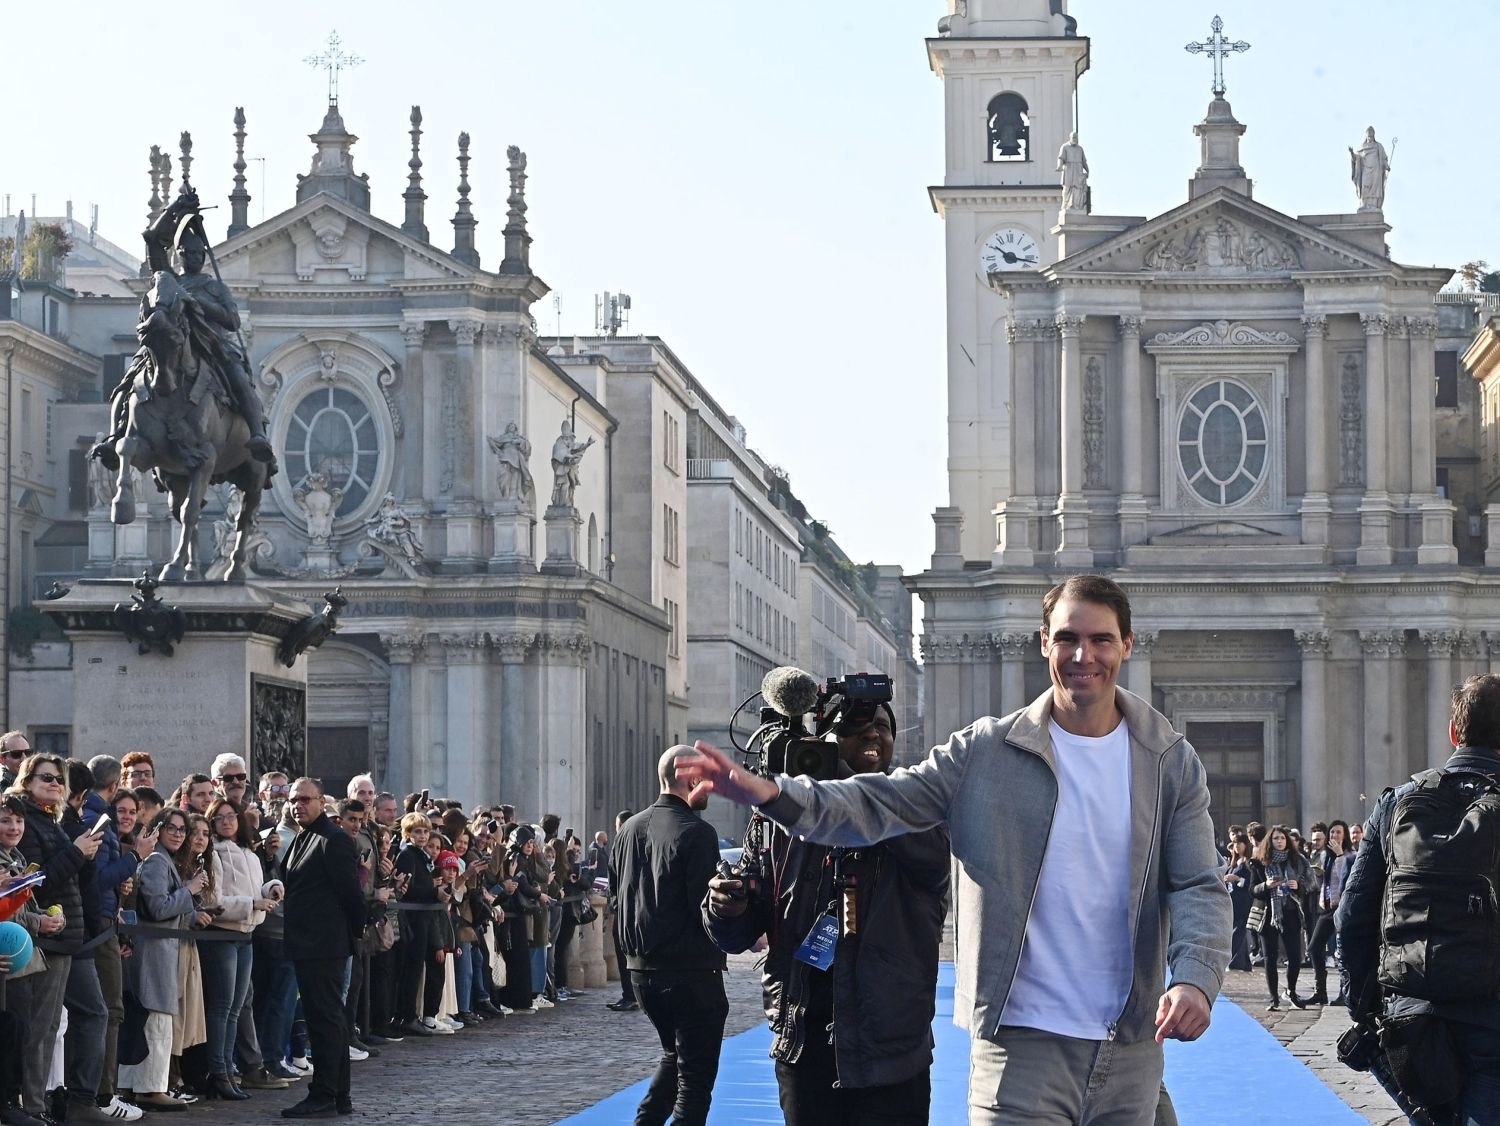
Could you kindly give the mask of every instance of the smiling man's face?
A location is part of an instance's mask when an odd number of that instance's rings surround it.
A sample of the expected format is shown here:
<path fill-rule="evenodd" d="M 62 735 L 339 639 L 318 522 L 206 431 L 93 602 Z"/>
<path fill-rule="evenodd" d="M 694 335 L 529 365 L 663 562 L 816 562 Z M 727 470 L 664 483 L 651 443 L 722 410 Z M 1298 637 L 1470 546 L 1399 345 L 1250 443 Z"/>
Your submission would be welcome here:
<path fill-rule="evenodd" d="M 1120 635 L 1118 618 L 1113 608 L 1104 604 L 1064 597 L 1054 606 L 1042 636 L 1042 651 L 1047 660 L 1054 691 L 1055 707 L 1062 711 L 1082 711 L 1113 698 L 1121 666 L 1131 653 L 1132 639 Z"/>
<path fill-rule="evenodd" d="M 884 773 L 888 768 L 893 755 L 893 735 L 889 718 L 883 711 L 878 711 L 873 720 L 852 734 L 838 737 L 838 742 L 840 757 L 847 766 L 856 773 Z"/>

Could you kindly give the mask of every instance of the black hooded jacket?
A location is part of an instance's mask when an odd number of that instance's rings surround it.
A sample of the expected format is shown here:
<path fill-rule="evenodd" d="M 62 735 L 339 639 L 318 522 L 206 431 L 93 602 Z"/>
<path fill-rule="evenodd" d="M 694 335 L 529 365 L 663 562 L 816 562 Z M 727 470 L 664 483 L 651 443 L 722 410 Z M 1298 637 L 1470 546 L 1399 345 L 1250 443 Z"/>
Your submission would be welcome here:
<path fill-rule="evenodd" d="M 844 871 L 856 879 L 858 935 L 839 938 L 832 968 L 823 972 L 794 957 L 800 946 L 835 897 L 831 848 L 794 838 L 769 822 L 772 879 L 751 896 L 745 913 L 735 918 L 719 918 L 703 905 L 704 923 L 721 949 L 732 952 L 748 951 L 762 933 L 769 939 L 763 974 L 764 1007 L 774 1038 L 771 1055 L 783 1063 L 796 1064 L 808 1036 L 822 1033 L 807 1026 L 832 1022 L 839 1086 L 858 1089 L 903 1082 L 931 1066 L 938 958 L 950 879 L 949 833 L 946 826 L 889 839 L 870 848 L 844 850 Z"/>
<path fill-rule="evenodd" d="M 628 969 L 639 971 L 675 970 L 722 971 L 726 966 L 725 956 L 705 931 L 699 909 L 719 859 L 717 833 L 678 796 L 663 793 L 654 804 L 624 823 L 613 844 L 610 861 L 610 891 L 618 900 L 618 929 L 620 944 Z"/>

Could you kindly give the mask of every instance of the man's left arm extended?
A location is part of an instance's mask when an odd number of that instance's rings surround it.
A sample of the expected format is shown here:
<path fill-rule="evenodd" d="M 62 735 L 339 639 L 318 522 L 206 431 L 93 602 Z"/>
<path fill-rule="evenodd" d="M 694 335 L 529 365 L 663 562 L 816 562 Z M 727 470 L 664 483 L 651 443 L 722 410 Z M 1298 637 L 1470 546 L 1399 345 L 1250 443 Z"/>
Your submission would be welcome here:
<path fill-rule="evenodd" d="M 1172 984 L 1168 997 L 1181 986 L 1190 986 L 1201 992 L 1203 1005 L 1210 1006 L 1219 992 L 1230 957 L 1233 927 L 1232 902 L 1219 874 L 1220 861 L 1214 843 L 1206 774 L 1197 754 L 1187 754 L 1182 765 L 1176 804 L 1162 848 L 1164 854 L 1163 889 L 1169 914 L 1170 936 L 1167 958 Z M 1177 1031 L 1163 1025 L 1158 1033 L 1191 1040 L 1204 1029 L 1189 1027 Z"/>

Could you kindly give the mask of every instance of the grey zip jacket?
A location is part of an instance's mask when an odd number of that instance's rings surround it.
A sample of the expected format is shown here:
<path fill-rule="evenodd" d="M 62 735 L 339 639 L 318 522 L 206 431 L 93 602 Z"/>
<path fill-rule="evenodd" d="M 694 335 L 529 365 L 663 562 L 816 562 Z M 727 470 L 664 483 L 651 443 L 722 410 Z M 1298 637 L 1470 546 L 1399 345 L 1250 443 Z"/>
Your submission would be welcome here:
<path fill-rule="evenodd" d="M 976 1037 L 995 1039 L 1017 968 L 1057 803 L 1058 781 L 1048 725 L 1053 701 L 1050 689 L 1027 708 L 1002 719 L 984 717 L 952 736 L 916 767 L 849 780 L 814 783 L 803 777 L 780 776 L 781 796 L 761 808 L 790 831 L 817 843 L 858 847 L 947 822 L 960 869 L 956 898 L 957 982 L 954 1019 Z M 1232 902 L 1219 876 L 1221 862 L 1214 845 L 1205 770 L 1189 742 L 1143 699 L 1117 687 L 1117 704 L 1128 725 L 1131 747 L 1131 930 L 1134 948 L 1134 976 L 1127 1002 L 1112 1028 L 1112 1037 L 1130 1043 L 1154 1037 L 1156 1008 L 1170 967 L 1172 983 L 1196 985 L 1211 1001 L 1218 995 L 1231 953 Z"/>

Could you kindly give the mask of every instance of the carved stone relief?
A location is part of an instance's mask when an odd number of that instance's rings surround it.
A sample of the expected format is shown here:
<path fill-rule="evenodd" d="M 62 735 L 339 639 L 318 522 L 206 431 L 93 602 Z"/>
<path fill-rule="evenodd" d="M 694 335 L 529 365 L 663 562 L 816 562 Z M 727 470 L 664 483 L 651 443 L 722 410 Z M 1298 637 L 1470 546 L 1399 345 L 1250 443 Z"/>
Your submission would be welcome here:
<path fill-rule="evenodd" d="M 1301 268 L 1300 253 L 1291 242 L 1276 238 L 1247 225 L 1221 217 L 1207 220 L 1158 241 L 1149 248 L 1144 259 L 1145 268 L 1159 272 L 1286 272 Z"/>
<path fill-rule="evenodd" d="M 251 728 L 250 749 L 252 780 L 269 771 L 281 771 L 292 779 L 307 773 L 306 728 L 306 689 L 252 675 Z"/>
<path fill-rule="evenodd" d="M 1175 347 L 1197 347 L 1214 348 L 1260 346 L 1275 346 L 1295 349 L 1297 341 L 1287 333 L 1280 331 L 1265 331 L 1243 323 L 1219 320 L 1214 322 L 1208 322 L 1182 332 L 1175 333 L 1163 332 L 1155 334 L 1149 342 L 1152 348 Z"/>
<path fill-rule="evenodd" d="M 1085 368 L 1083 384 L 1083 430 L 1084 488 L 1105 488 L 1105 389 L 1101 360 L 1097 357 L 1089 357 Z"/>
<path fill-rule="evenodd" d="M 1363 412 L 1362 385 L 1359 358 L 1351 353 L 1344 357 L 1340 371 L 1340 484 L 1348 486 L 1363 485 Z"/>

